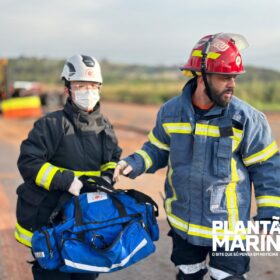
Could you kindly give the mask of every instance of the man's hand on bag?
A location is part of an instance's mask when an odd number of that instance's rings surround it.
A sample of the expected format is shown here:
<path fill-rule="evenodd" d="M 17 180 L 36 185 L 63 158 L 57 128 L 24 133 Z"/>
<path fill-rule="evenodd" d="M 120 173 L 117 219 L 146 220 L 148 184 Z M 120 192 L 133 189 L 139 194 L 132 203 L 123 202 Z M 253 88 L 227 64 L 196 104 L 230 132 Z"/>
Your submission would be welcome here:
<path fill-rule="evenodd" d="M 131 165 L 128 165 L 128 163 L 126 161 L 122 160 L 118 162 L 117 167 L 116 167 L 114 172 L 113 179 L 115 182 L 119 181 L 120 177 L 120 175 L 125 175 L 125 176 L 129 174 L 129 173 L 133 171 L 133 169 Z"/>
<path fill-rule="evenodd" d="M 74 179 L 69 188 L 68 191 L 69 192 L 75 196 L 78 196 L 80 193 L 81 188 L 83 187 L 83 183 L 77 178 L 79 177 L 74 177 Z"/>

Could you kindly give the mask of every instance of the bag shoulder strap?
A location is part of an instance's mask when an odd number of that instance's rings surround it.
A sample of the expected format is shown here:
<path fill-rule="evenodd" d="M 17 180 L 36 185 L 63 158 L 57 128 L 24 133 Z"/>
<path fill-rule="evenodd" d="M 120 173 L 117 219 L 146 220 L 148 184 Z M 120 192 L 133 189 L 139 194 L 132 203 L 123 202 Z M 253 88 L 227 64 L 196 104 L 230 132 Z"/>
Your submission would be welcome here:
<path fill-rule="evenodd" d="M 159 214 L 158 206 L 156 202 L 149 196 L 141 192 L 134 189 L 127 189 L 129 190 L 125 190 L 125 194 L 126 193 L 135 199 L 137 202 L 142 203 L 148 203 L 154 206 L 155 208 L 155 214 L 157 218 Z"/>

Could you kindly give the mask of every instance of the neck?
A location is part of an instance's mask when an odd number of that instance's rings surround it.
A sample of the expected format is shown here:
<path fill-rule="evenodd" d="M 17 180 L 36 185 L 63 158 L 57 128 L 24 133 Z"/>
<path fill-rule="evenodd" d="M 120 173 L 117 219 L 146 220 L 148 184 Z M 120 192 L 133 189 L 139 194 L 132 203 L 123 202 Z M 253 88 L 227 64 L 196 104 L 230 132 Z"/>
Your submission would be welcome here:
<path fill-rule="evenodd" d="M 197 88 L 192 97 L 192 101 L 193 105 L 199 108 L 200 109 L 205 109 L 203 110 L 211 109 L 214 105 L 214 104 L 205 93 L 201 91 Z"/>

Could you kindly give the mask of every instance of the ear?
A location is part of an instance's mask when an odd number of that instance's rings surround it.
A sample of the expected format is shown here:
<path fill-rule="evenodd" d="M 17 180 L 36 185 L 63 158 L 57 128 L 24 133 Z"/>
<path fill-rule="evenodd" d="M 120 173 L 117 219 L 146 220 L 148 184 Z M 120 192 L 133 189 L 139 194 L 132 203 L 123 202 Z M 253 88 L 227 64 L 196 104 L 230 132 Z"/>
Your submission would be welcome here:
<path fill-rule="evenodd" d="M 64 94 L 67 95 L 69 94 L 70 96 L 70 93 L 68 87 L 64 87 Z"/>

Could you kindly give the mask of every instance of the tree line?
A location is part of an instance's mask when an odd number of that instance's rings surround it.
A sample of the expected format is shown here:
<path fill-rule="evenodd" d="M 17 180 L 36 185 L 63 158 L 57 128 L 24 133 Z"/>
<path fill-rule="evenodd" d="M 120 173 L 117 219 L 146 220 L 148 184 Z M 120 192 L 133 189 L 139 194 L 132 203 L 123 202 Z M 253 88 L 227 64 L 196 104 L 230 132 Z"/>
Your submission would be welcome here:
<path fill-rule="evenodd" d="M 179 94 L 187 79 L 181 73 L 179 69 L 180 65 L 176 66 L 164 66 L 162 65 L 152 66 L 117 64 L 102 59 L 101 64 L 104 79 L 103 96 L 104 99 L 124 102 L 151 103 L 159 104 L 165 101 L 171 97 Z M 280 72 L 268 69 L 247 66 L 246 69 L 246 74 L 239 76 L 237 80 L 237 84 L 236 95 L 261 109 L 275 110 L 280 109 Z M 65 60 L 59 59 L 21 57 L 9 59 L 8 67 L 8 79 L 10 83 L 17 80 L 32 81 L 36 81 L 51 85 L 61 85 L 60 76 Z"/>

